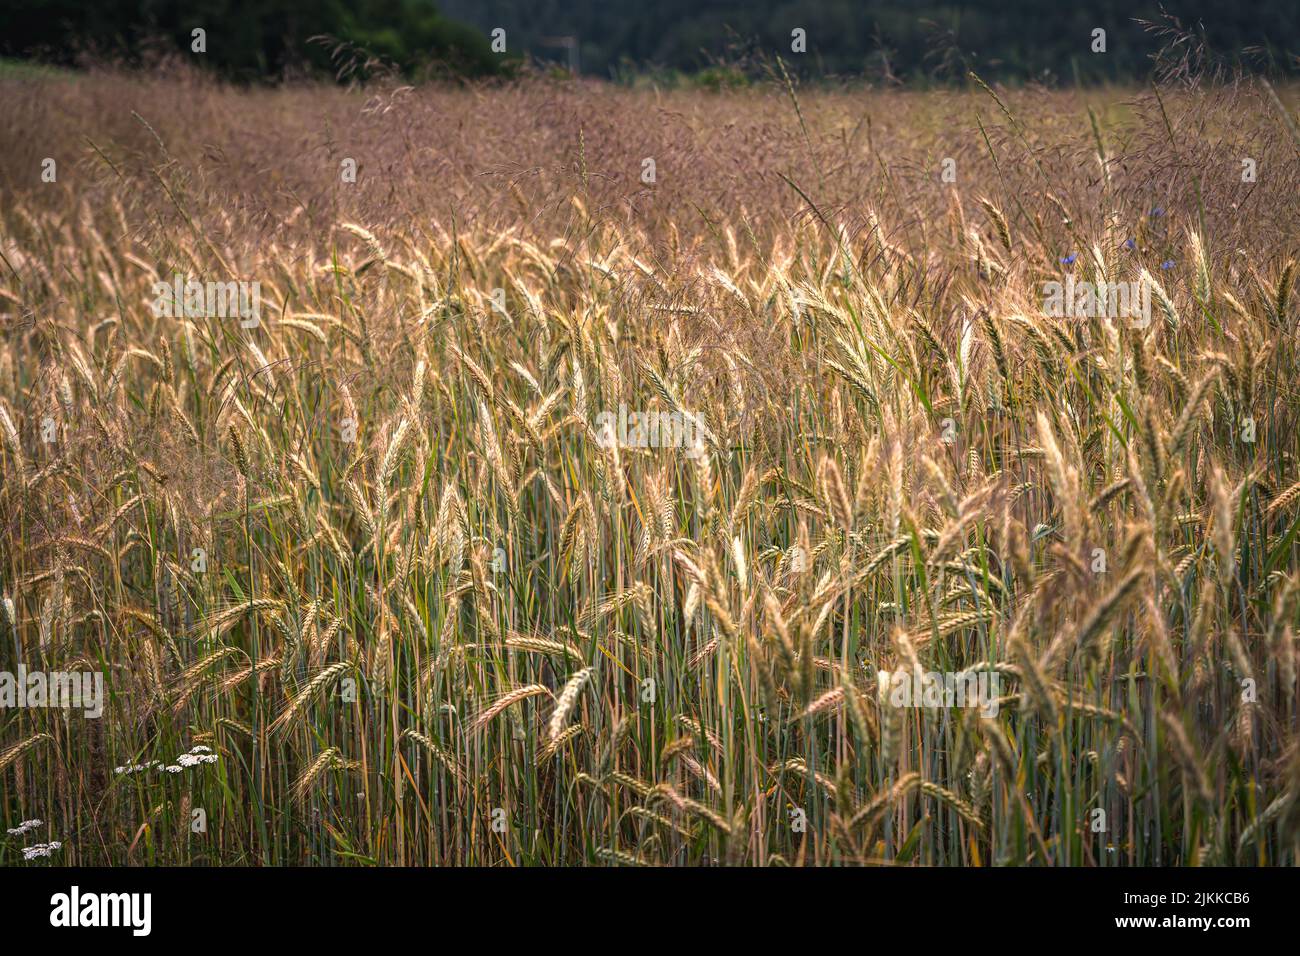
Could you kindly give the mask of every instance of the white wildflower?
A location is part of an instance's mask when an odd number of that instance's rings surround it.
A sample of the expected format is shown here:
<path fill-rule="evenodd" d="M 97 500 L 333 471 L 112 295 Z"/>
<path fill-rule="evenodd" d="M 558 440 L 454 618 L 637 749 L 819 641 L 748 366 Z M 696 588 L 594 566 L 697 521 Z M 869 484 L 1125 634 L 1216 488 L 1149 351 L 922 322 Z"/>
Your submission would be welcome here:
<path fill-rule="evenodd" d="M 41 857 L 48 857 L 54 852 L 62 848 L 62 843 L 55 841 L 47 844 L 36 844 L 30 847 L 24 848 L 22 852 L 25 859 L 29 861 Z"/>

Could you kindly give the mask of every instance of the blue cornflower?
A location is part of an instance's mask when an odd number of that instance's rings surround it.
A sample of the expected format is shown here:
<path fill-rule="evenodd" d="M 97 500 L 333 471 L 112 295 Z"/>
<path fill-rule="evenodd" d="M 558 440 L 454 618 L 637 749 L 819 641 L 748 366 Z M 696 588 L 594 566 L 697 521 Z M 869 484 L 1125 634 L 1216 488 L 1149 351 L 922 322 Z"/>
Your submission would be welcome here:
<path fill-rule="evenodd" d="M 1131 250 L 1135 248 L 1135 241 L 1133 238 L 1129 238 L 1123 243 L 1124 248 Z"/>
<path fill-rule="evenodd" d="M 1065 257 L 1064 257 L 1059 260 L 1062 264 L 1069 265 L 1073 264 L 1077 257 L 1077 253 L 1072 253 Z"/>
<path fill-rule="evenodd" d="M 1163 270 L 1167 270 L 1173 268 L 1175 264 L 1173 260 L 1167 260 L 1162 262 L 1160 268 Z"/>
<path fill-rule="evenodd" d="M 1154 207 L 1151 211 L 1151 217 L 1159 217 L 1164 215 L 1165 211 L 1162 207 Z"/>

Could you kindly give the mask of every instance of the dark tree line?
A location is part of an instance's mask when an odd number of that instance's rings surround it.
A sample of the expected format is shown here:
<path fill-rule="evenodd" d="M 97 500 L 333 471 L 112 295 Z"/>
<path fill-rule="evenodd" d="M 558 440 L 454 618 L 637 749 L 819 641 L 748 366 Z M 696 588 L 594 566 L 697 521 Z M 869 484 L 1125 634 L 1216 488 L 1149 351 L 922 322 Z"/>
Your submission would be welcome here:
<path fill-rule="evenodd" d="M 615 77 L 648 69 L 700 73 L 738 83 L 770 67 L 779 54 L 791 70 L 814 76 L 864 76 L 879 81 L 949 82 L 973 70 L 993 79 L 1124 80 L 1149 74 L 1159 49 L 1174 61 L 1187 57 L 1194 65 L 1293 73 L 1300 53 L 1300 5 L 1293 0 L 1163 0 L 1094 0 L 1073 4 L 1013 0 L 483 0 L 330 0 L 0 0 L 0 56 L 32 56 L 67 65 L 87 56 L 138 61 L 159 50 L 190 50 L 194 28 L 207 30 L 206 64 L 232 79 L 272 78 L 303 69 L 340 71 L 375 58 L 411 74 L 432 68 L 458 75 L 480 76 L 509 72 L 522 56 L 567 63 L 568 53 L 556 38 L 576 36 L 581 69 L 588 73 Z M 505 29 L 506 57 L 490 49 L 490 34 L 495 28 Z M 1093 53 L 1093 30 L 1106 30 L 1106 53 Z M 794 29 L 806 32 L 806 52 L 791 51 Z"/>
<path fill-rule="evenodd" d="M 275 78 L 291 72 L 356 70 L 372 59 L 411 74 L 434 67 L 460 75 L 479 76 L 500 73 L 512 61 L 493 52 L 485 32 L 444 15 L 428 0 L 133 0 L 0 0 L 0 56 L 36 58 L 68 66 L 86 58 L 135 62 L 172 51 L 192 52 L 194 29 L 204 29 L 206 49 L 200 62 L 231 79 Z"/>
<path fill-rule="evenodd" d="M 950 80 L 971 70 L 1000 79 L 1056 78 L 1060 81 L 1122 79 L 1148 75 L 1154 54 L 1172 39 L 1159 31 L 1173 26 L 1161 10 L 1180 21 L 1193 38 L 1170 51 L 1177 55 L 1202 44 L 1220 66 L 1294 71 L 1300 48 L 1300 5 L 1293 0 L 1164 0 L 1086 0 L 1080 3 L 1051 3 L 1040 0 L 642 0 L 630 4 L 605 0 L 442 0 L 446 13 L 482 28 L 506 27 L 512 48 L 559 61 L 563 54 L 543 40 L 560 35 L 577 35 L 583 72 L 615 76 L 622 67 L 642 69 L 649 65 L 684 71 L 698 70 L 723 61 L 745 64 L 780 54 L 790 68 L 809 75 L 864 75 L 884 80 Z M 1107 53 L 1092 54 L 1091 39 L 1095 27 L 1107 30 Z M 790 52 L 794 27 L 807 31 L 807 53 Z"/>

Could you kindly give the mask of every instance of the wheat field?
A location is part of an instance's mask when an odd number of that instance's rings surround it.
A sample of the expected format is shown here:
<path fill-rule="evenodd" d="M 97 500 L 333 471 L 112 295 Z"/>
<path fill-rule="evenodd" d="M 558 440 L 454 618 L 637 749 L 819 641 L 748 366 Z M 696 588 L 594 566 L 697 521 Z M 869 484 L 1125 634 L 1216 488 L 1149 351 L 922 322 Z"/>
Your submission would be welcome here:
<path fill-rule="evenodd" d="M 1300 231 L 1295 92 L 1254 81 L 1081 91 L 967 87 L 923 92 L 801 88 L 786 79 L 726 94 L 533 79 L 503 86 L 233 89 L 184 74 L 0 80 L 0 671 L 102 673 L 103 716 L 34 705 L 0 712 L 0 865 L 1295 865 L 1300 844 L 1300 757 L 1296 750 L 1300 411 L 1293 259 Z M 1146 284 L 1151 321 L 1046 313 L 1043 288 L 1068 277 L 1077 282 Z M 894 705 L 896 675 L 995 674 L 996 695 L 979 707 Z M 258 318 L 158 306 L 159 284 L 258 282 Z M 662 414 L 655 435 L 605 427 L 638 411 Z"/>

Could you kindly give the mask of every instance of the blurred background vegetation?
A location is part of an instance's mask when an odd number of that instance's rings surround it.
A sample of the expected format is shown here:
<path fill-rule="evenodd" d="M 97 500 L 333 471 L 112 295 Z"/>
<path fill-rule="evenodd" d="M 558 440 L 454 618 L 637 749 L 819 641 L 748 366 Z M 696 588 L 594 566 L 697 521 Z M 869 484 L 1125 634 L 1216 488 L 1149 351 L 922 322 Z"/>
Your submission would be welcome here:
<path fill-rule="evenodd" d="M 190 55 L 193 29 L 206 30 L 206 49 L 201 63 L 232 80 L 270 79 L 326 71 L 350 77 L 383 63 L 415 77 L 429 70 L 474 78 L 509 72 L 519 59 L 493 54 L 488 36 L 481 30 L 443 15 L 430 0 L 103 0 L 0 0 L 0 56 L 66 65 L 105 60 L 140 66 L 174 51 Z"/>
<path fill-rule="evenodd" d="M 594 0 L 443 0 L 444 12 L 484 29 L 499 25 L 513 28 L 512 41 L 536 56 L 560 57 L 543 39 L 560 35 L 577 35 L 583 72 L 616 76 L 633 68 L 729 74 L 733 81 L 755 60 L 780 53 L 790 69 L 809 75 L 863 76 L 880 81 L 943 82 L 964 76 L 969 69 L 998 80 L 1093 81 L 1124 80 L 1148 74 L 1156 52 L 1169 43 L 1171 29 L 1191 36 L 1173 52 L 1215 61 L 1197 65 L 1294 72 L 1300 47 L 1300 5 L 1292 0 L 1231 3 L 1215 0 L 1094 0 L 1077 4 L 1022 0 L 649 0 L 625 4 Z M 1089 47 L 1094 28 L 1107 30 L 1107 55 L 1093 55 Z M 806 30 L 807 53 L 791 54 L 791 30 Z"/>
<path fill-rule="evenodd" d="M 1252 72 L 1293 73 L 1300 64 L 1300 3 L 1283 0 L 1231 4 L 1216 0 L 1093 0 L 1085 4 L 1046 3 L 1041 0 L 677 0 L 439 0 L 133 0 L 0 0 L 0 57 L 69 65 L 98 59 L 144 64 L 172 50 L 189 54 L 192 29 L 207 30 L 206 65 L 232 80 L 272 79 L 325 70 L 347 78 L 382 66 L 413 77 L 435 73 L 465 78 L 510 74 L 528 59 L 557 70 L 575 62 L 583 73 L 627 82 L 692 83 L 708 86 L 739 86 L 772 69 L 779 54 L 789 70 L 805 77 L 860 77 L 874 83 L 928 85 L 960 79 L 970 70 L 1003 82 L 1087 83 L 1131 80 L 1157 70 L 1245 69 Z M 489 36 L 495 27 L 506 30 L 507 55 L 492 52 Z M 1093 29 L 1107 30 L 1105 56 L 1090 52 Z M 791 30 L 806 30 L 807 53 L 791 53 Z"/>

